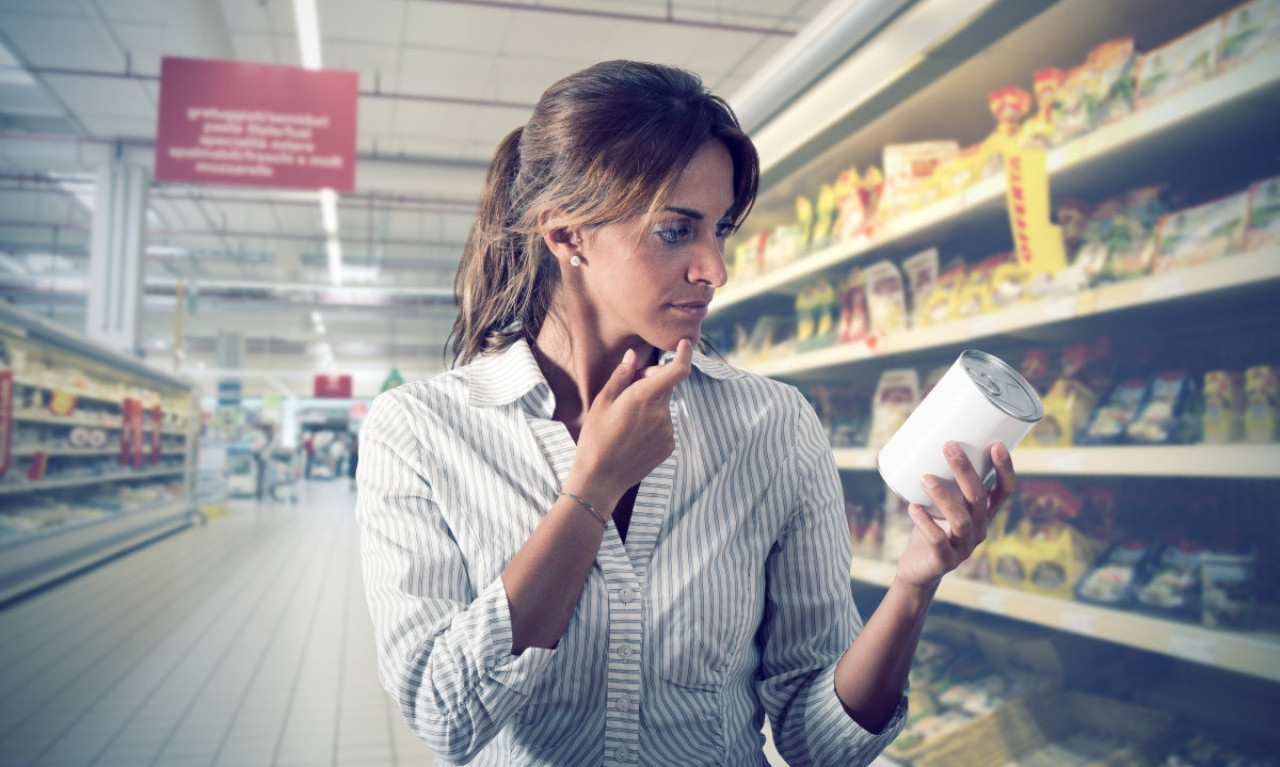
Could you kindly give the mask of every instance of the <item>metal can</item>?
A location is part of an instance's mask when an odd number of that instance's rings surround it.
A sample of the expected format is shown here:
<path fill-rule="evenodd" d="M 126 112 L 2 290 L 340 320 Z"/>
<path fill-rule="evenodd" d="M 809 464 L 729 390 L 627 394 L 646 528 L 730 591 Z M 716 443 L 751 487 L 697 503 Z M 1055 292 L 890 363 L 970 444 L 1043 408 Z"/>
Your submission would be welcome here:
<path fill-rule="evenodd" d="M 955 480 L 943 452 L 944 443 L 954 441 L 960 445 L 979 474 L 989 485 L 995 474 L 990 456 L 990 447 L 999 441 L 1011 451 L 1043 416 L 1043 405 L 1036 391 L 1017 371 L 996 357 L 978 350 L 965 350 L 878 454 L 877 463 L 880 474 L 893 492 L 908 502 L 921 505 L 936 518 L 942 514 L 932 508 L 932 500 L 920 485 L 923 475 L 931 474 L 955 486 Z"/>

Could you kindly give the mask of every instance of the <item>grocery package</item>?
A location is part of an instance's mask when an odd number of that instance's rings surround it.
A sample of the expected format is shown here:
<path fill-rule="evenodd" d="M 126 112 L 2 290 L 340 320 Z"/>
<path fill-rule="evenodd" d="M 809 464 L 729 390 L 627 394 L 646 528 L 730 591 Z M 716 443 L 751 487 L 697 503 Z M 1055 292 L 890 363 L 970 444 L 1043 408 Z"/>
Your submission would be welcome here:
<path fill-rule="evenodd" d="M 1183 371 L 1166 371 L 1159 374 L 1149 383 L 1144 401 L 1138 413 L 1126 427 L 1125 433 L 1129 442 L 1141 444 L 1158 444 L 1171 443 L 1186 444 L 1200 441 L 1201 434 L 1200 405 L 1193 378 Z"/>
<path fill-rule="evenodd" d="M 797 255 L 803 254 L 809 251 L 815 224 L 815 212 L 813 203 L 807 197 L 801 196 L 796 198 L 795 204 L 796 222 L 795 226 L 797 233 L 795 248 Z"/>
<path fill-rule="evenodd" d="M 1076 436 L 1093 411 L 1097 401 L 1096 387 L 1104 378 L 1097 370 L 1104 367 L 1100 362 L 1104 354 L 1099 350 L 1102 344 L 1096 344 L 1093 352 L 1086 344 L 1075 344 L 1063 350 L 1057 378 L 1043 399 L 1044 415 L 1022 444 L 1027 446 L 1056 447 L 1076 445 Z M 1094 359 L 1090 366 L 1091 355 Z"/>
<path fill-rule="evenodd" d="M 1203 390 L 1202 441 L 1211 444 L 1222 444 L 1240 441 L 1243 435 L 1244 398 L 1243 377 L 1236 371 L 1220 370 L 1205 372 Z"/>
<path fill-rule="evenodd" d="M 954 141 L 931 141 L 905 144 L 887 144 L 883 150 L 884 179 L 877 217 L 882 221 L 887 221 L 919 207 L 921 191 L 927 186 L 937 166 L 959 154 L 959 144 Z"/>
<path fill-rule="evenodd" d="M 1043 395 L 1049 390 L 1053 381 L 1048 352 L 1042 348 L 1030 348 L 1024 352 L 1023 357 L 1018 369 L 1020 374 L 1031 384 L 1039 394 Z"/>
<path fill-rule="evenodd" d="M 1054 143 L 1058 144 L 1085 133 L 1111 121 L 1129 115 L 1133 109 L 1135 47 L 1133 39 L 1127 37 L 1106 42 L 1091 50 L 1083 64 L 1069 71 L 1057 92 Z"/>
<path fill-rule="evenodd" d="M 981 179 L 986 156 L 983 143 L 961 149 L 955 156 L 938 164 L 928 183 L 932 189 L 932 195 L 941 198 L 959 192 Z"/>
<path fill-rule="evenodd" d="M 920 399 L 919 375 L 915 369 L 890 369 L 881 374 L 872 402 L 871 428 L 868 440 L 868 447 L 877 450 L 885 445 L 892 435 L 899 429 L 919 403 Z"/>
<path fill-rule="evenodd" d="M 837 208 L 837 217 L 833 227 L 833 235 L 836 240 L 843 243 L 861 244 L 869 241 L 874 233 L 874 207 L 871 201 L 872 191 L 863 176 L 859 175 L 855 168 L 851 168 L 840 175 L 835 186 L 835 201 Z M 865 175 L 874 181 L 873 167 Z"/>
<path fill-rule="evenodd" d="M 868 313 L 872 329 L 878 333 L 888 333 L 907 329 L 907 308 L 905 287 L 902 275 L 897 266 L 886 259 L 870 265 L 865 271 Z"/>
<path fill-rule="evenodd" d="M 1076 584 L 1074 594 L 1077 600 L 1109 607 L 1122 607 L 1132 603 L 1134 585 L 1145 573 L 1151 550 L 1151 545 L 1136 541 L 1112 545 L 1093 565 Z"/>
<path fill-rule="evenodd" d="M 1222 37 L 1218 60 L 1218 68 L 1221 73 L 1248 63 L 1263 56 L 1273 56 L 1280 52 L 1280 0 L 1253 0 L 1224 15 L 1222 19 Z"/>
<path fill-rule="evenodd" d="M 1222 26 L 1219 20 L 1215 20 L 1161 47 L 1146 53 L 1140 57 L 1137 69 L 1135 102 L 1138 109 L 1147 108 L 1165 98 L 1213 77 L 1217 71 L 1217 56 L 1222 36 Z"/>
<path fill-rule="evenodd" d="M 967 278 L 967 267 L 963 259 L 957 257 L 948 262 L 941 270 L 923 305 L 923 309 L 918 318 L 922 326 L 940 325 L 957 318 L 956 308 L 962 286 Z"/>
<path fill-rule="evenodd" d="M 796 317 L 796 346 L 798 351 L 805 351 L 830 345 L 836 340 L 840 309 L 839 297 L 831 284 L 825 280 L 819 280 L 806 286 L 797 297 L 795 301 Z"/>
<path fill-rule="evenodd" d="M 985 258 L 970 268 L 967 275 L 956 296 L 953 315 L 958 318 L 970 317 L 991 311 L 993 307 L 991 291 L 992 282 L 996 269 L 1002 265 L 1011 261 L 1013 257 L 1008 253 L 1000 253 Z"/>
<path fill-rule="evenodd" d="M 1251 185 L 1248 192 L 1248 223 L 1244 238 L 1244 250 L 1256 250 L 1280 246 L 1280 177 L 1274 177 Z"/>
<path fill-rule="evenodd" d="M 1241 192 L 1212 202 L 1166 214 L 1160 221 L 1158 229 L 1158 244 L 1152 270 L 1157 273 L 1207 262 L 1242 249 L 1249 203 L 1248 194 Z"/>
<path fill-rule="evenodd" d="M 1277 438 L 1278 409 L 1280 405 L 1280 387 L 1277 382 L 1278 372 L 1277 366 L 1259 365 L 1248 368 L 1245 372 L 1245 401 L 1244 430 L 1245 442 L 1256 444 L 1275 442 Z"/>
<path fill-rule="evenodd" d="M 1036 105 L 1036 112 L 1024 122 L 1017 138 L 1018 144 L 1026 148 L 1047 149 L 1053 144 L 1057 114 L 1057 103 L 1058 93 L 1067 79 L 1064 70 L 1053 68 L 1037 70 L 1033 75 L 1033 88 Z"/>
<path fill-rule="evenodd" d="M 903 263 L 903 271 L 907 277 L 910 309 L 910 327 L 921 327 L 926 300 L 938 278 L 939 266 L 939 255 L 935 247 L 906 258 Z"/>
<path fill-rule="evenodd" d="M 870 416 L 868 409 L 871 397 L 865 388 L 853 385 L 820 384 L 810 388 L 806 394 L 827 433 L 828 439 L 833 447 L 840 448 L 866 445 L 870 424 Z"/>
<path fill-rule="evenodd" d="M 992 563 L 992 583 L 1003 586 L 1061 598 L 1071 598 L 1076 582 L 1087 572 L 1104 544 L 1085 535 L 1073 524 L 1083 508 L 1083 500 L 1056 480 L 1022 480 L 1019 489 L 1019 505 L 1023 515 L 1011 533 L 1002 536 L 988 548 Z"/>
<path fill-rule="evenodd" d="M 823 184 L 821 188 L 817 199 L 808 250 L 815 251 L 828 247 L 834 240 L 834 228 L 838 211 L 835 187 Z"/>
<path fill-rule="evenodd" d="M 1201 574 L 1201 622 L 1206 626 L 1214 628 L 1248 629 L 1256 624 L 1259 583 L 1255 555 L 1251 553 L 1229 553 L 1207 552 L 1200 556 Z"/>
<path fill-rule="evenodd" d="M 1149 185 L 1106 200 L 1095 207 L 1083 228 L 1073 267 L 1082 272 L 1088 285 L 1143 276 L 1150 272 L 1156 248 L 1156 231 L 1167 206 L 1163 196 L 1163 187 Z"/>
<path fill-rule="evenodd" d="M 980 172 L 982 177 L 997 175 L 1003 171 L 1003 160 L 1010 150 L 1018 146 L 1022 120 L 1026 117 L 1032 106 L 1032 95 L 1017 87 L 1004 87 L 988 93 L 988 106 L 997 124 L 992 134 L 983 142 L 981 152 L 983 160 Z"/>
<path fill-rule="evenodd" d="M 1119 383 L 1111 390 L 1098 408 L 1094 411 L 1080 437 L 1079 442 L 1086 445 L 1115 444 L 1123 441 L 1127 428 L 1140 411 L 1147 393 L 1147 383 L 1140 379 L 1127 379 Z"/>
<path fill-rule="evenodd" d="M 766 360 L 776 354 L 785 353 L 786 339 L 794 340 L 795 319 L 791 317 L 784 317 L 762 314 L 750 328 L 740 325 L 736 326 L 733 362 L 739 365 L 752 365 Z"/>
<path fill-rule="evenodd" d="M 1144 611 L 1166 619 L 1179 619 L 1199 622 L 1201 617 L 1201 558 L 1205 551 L 1199 546 L 1187 540 L 1174 545 L 1163 545 L 1151 560 L 1146 571 L 1134 586 L 1135 605 Z"/>
<path fill-rule="evenodd" d="M 730 279 L 737 281 L 753 279 L 761 275 L 764 270 L 764 253 L 768 240 L 768 233 L 764 232 L 753 236 L 735 246 L 733 253 L 732 268 L 728 270 Z"/>
<path fill-rule="evenodd" d="M 854 267 L 839 285 L 840 314 L 837 334 L 839 343 L 850 343 L 858 341 L 866 337 L 871 330 L 867 301 L 866 279 L 861 269 Z"/>

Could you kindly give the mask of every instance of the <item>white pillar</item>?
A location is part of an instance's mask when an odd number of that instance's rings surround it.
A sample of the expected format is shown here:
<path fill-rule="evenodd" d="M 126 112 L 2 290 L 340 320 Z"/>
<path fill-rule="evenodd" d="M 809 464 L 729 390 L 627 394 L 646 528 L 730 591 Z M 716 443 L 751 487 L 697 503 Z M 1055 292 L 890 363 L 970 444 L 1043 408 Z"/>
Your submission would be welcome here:
<path fill-rule="evenodd" d="M 145 167 L 113 161 L 98 171 L 92 227 L 89 273 L 90 279 L 86 316 L 87 337 L 129 354 L 141 354 L 141 337 L 140 318 L 143 298 L 144 258 L 150 174 Z"/>

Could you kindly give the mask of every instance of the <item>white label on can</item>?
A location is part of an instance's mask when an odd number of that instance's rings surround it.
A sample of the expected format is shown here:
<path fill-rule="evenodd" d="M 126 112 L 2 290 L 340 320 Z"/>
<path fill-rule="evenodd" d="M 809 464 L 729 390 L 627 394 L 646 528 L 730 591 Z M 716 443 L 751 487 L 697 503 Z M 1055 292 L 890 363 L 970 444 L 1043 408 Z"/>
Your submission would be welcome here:
<path fill-rule="evenodd" d="M 1170 655 L 1202 663 L 1212 664 L 1215 660 L 1218 642 L 1216 638 L 1202 635 L 1179 631 L 1173 631 L 1170 635 L 1167 648 Z"/>

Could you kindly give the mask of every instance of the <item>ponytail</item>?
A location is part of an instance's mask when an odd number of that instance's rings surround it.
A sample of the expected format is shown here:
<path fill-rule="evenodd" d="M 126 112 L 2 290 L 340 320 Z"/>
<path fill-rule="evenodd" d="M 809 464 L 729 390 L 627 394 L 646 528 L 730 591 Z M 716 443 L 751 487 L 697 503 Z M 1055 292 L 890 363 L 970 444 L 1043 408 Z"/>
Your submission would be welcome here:
<path fill-rule="evenodd" d="M 516 180 L 520 167 L 520 142 L 524 128 L 516 128 L 501 142 L 488 169 L 476 219 L 470 231 L 461 263 L 455 279 L 459 308 L 450 336 L 453 364 L 464 364 L 486 350 L 505 348 L 518 338 L 534 340 L 549 309 L 552 294 L 559 281 L 559 272 L 547 255 L 538 232 L 522 226 L 523 211 L 518 210 Z"/>

